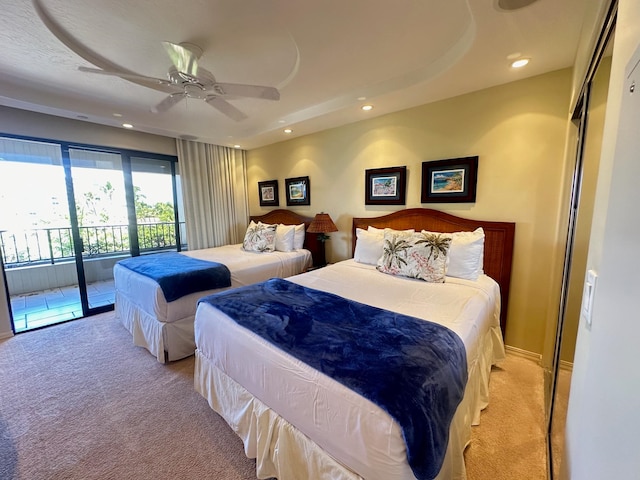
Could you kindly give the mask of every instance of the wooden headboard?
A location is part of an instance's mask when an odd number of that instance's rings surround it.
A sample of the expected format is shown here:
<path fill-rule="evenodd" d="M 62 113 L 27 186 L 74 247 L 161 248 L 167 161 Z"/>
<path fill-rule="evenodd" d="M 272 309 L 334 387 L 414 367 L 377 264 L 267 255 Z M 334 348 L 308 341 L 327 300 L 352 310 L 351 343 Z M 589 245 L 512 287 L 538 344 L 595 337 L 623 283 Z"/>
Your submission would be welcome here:
<path fill-rule="evenodd" d="M 297 225 L 305 223 L 305 232 L 314 218 L 304 217 L 292 211 L 283 209 L 277 209 L 262 215 L 254 215 L 249 218 L 255 222 L 261 222 L 267 224 L 277 224 L 281 223 L 285 225 Z M 318 239 L 318 234 L 312 233 L 305 233 L 305 237 L 304 247 L 310 251 L 313 259 L 313 266 L 321 265 L 321 258 L 323 245 Z"/>
<path fill-rule="evenodd" d="M 423 208 L 414 208 L 394 212 L 383 216 L 371 218 L 353 218 L 352 236 L 353 242 L 352 247 L 355 252 L 356 238 L 356 228 L 366 229 L 370 226 L 381 228 L 391 228 L 399 230 L 414 228 L 416 231 L 425 230 L 448 233 L 460 231 L 472 231 L 479 227 L 483 228 L 485 234 L 483 271 L 500 285 L 501 293 L 501 313 L 500 318 L 501 328 L 504 336 L 506 329 L 506 321 L 509 293 L 515 230 L 515 222 L 496 222 L 465 219 L 439 211 Z"/>

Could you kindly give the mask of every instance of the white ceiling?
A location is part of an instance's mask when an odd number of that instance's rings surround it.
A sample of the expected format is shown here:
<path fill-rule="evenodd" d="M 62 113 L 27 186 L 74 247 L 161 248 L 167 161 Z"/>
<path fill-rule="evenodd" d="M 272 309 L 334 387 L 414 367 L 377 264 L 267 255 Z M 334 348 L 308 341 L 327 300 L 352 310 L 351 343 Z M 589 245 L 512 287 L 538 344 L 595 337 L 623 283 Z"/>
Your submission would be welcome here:
<path fill-rule="evenodd" d="M 14 0 L 3 4 L 0 20 L 0 105 L 8 106 L 113 126 L 128 122 L 137 130 L 173 137 L 196 137 L 200 141 L 249 149 L 500 84 L 573 65 L 587 0 L 539 0 L 519 10 L 504 11 L 495 0 L 186 0 L 64 0 Z M 168 94 L 118 77 L 79 72 L 77 67 L 100 67 L 165 79 L 171 63 L 161 42 L 194 43 L 204 50 L 198 64 L 213 73 L 220 82 L 266 85 L 280 89 L 280 101 L 227 97 L 229 102 L 249 116 L 241 122 L 233 121 L 200 99 L 186 99 L 162 114 L 150 110 Z M 508 57 L 517 55 L 533 59 L 523 70 L 510 69 Z M 366 102 L 375 106 L 371 112 L 364 112 L 359 108 Z M 282 130 L 287 127 L 294 130 L 288 137 Z"/>

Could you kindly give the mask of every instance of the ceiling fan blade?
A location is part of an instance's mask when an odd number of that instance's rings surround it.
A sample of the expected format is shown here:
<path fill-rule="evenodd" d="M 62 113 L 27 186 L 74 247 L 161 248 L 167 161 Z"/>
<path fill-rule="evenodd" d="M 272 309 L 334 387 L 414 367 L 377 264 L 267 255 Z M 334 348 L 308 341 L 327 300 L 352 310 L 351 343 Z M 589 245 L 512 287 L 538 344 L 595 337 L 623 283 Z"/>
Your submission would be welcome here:
<path fill-rule="evenodd" d="M 173 64 L 179 72 L 186 74 L 192 77 L 197 77 L 198 69 L 198 63 L 197 61 L 201 54 L 201 50 L 197 46 L 189 44 L 176 44 L 169 42 L 162 42 Z"/>
<path fill-rule="evenodd" d="M 164 112 L 168 110 L 187 96 L 186 93 L 176 93 L 168 96 L 158 104 L 150 110 L 154 113 L 160 113 Z"/>
<path fill-rule="evenodd" d="M 230 118 L 236 121 L 241 121 L 247 118 L 245 114 L 228 102 L 220 97 L 214 96 L 208 96 L 205 101 L 210 105 L 218 110 Z"/>
<path fill-rule="evenodd" d="M 216 83 L 216 86 L 220 88 L 226 95 L 231 95 L 255 98 L 274 100 L 280 100 L 280 93 L 275 87 L 229 83 Z"/>
<path fill-rule="evenodd" d="M 78 69 L 79 71 L 103 75 L 112 76 L 116 76 L 125 79 L 130 80 L 148 82 L 168 86 L 173 84 L 170 81 L 158 78 L 153 77 L 149 77 L 141 75 L 118 72 L 80 66 Z"/>

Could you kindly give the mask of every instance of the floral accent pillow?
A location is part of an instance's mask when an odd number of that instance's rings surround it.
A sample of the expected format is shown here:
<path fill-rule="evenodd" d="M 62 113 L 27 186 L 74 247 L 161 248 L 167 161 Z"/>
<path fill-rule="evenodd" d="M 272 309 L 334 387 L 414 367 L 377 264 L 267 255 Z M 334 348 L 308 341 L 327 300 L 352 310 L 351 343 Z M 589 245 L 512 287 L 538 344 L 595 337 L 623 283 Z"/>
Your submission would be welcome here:
<path fill-rule="evenodd" d="M 424 231 L 419 233 L 411 233 L 385 232 L 384 237 L 383 255 L 379 260 L 376 267 L 379 272 L 419 279 L 429 282 L 438 283 L 444 283 L 447 266 L 448 253 L 452 240 L 452 234 L 428 232 Z"/>
<path fill-rule="evenodd" d="M 251 221 L 245 235 L 242 248 L 246 251 L 263 252 L 272 252 L 275 250 L 276 236 L 276 231 L 277 225 L 256 224 L 255 222 Z"/>

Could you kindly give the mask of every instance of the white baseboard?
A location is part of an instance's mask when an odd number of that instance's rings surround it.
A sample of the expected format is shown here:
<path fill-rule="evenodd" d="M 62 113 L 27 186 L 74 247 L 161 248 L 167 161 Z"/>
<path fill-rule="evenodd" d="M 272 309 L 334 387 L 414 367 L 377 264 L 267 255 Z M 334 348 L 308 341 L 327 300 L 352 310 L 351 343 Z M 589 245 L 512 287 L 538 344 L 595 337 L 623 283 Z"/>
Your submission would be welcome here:
<path fill-rule="evenodd" d="M 559 364 L 559 367 L 561 370 L 572 371 L 573 367 L 573 364 L 574 363 L 563 360 L 561 360 Z"/>
<path fill-rule="evenodd" d="M 524 358 L 532 360 L 541 365 L 542 365 L 542 355 L 522 349 L 515 347 L 505 345 L 505 350 L 510 354 Z M 567 361 L 561 360 L 559 366 L 560 369 L 568 371 L 572 371 L 573 367 L 573 363 Z"/>
<path fill-rule="evenodd" d="M 541 364 L 542 359 L 542 355 L 522 349 L 515 347 L 510 346 L 505 344 L 505 350 L 509 353 L 514 355 L 532 360 L 539 364 Z"/>
<path fill-rule="evenodd" d="M 0 340 L 6 339 L 10 338 L 14 336 L 13 332 L 0 332 Z"/>

